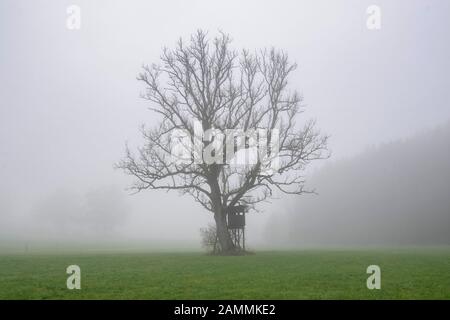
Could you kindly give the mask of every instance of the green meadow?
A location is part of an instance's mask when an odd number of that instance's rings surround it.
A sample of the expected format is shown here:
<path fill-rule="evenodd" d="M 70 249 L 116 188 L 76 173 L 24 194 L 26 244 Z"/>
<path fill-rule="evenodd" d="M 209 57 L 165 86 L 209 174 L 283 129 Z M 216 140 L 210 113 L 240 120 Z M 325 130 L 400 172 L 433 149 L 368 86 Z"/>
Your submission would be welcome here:
<path fill-rule="evenodd" d="M 61 254 L 41 253 L 0 255 L 0 299 L 450 299 L 450 247 L 443 248 L 413 249 L 349 249 L 286 251 L 266 251 L 244 256 L 210 256 L 200 253 L 117 253 Z M 373 264 L 381 267 L 381 290 L 369 290 L 366 286 L 366 267 Z M 81 269 L 81 290 L 68 290 L 66 286 L 66 268 L 70 265 L 78 265 Z"/>

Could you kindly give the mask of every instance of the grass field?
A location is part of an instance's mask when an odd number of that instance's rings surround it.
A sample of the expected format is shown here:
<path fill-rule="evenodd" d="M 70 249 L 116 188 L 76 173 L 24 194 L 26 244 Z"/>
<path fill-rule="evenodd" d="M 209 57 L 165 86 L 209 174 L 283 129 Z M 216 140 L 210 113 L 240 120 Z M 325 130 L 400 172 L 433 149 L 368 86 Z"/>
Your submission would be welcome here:
<path fill-rule="evenodd" d="M 262 252 L 247 256 L 221 257 L 209 256 L 199 253 L 142 253 L 63 255 L 52 254 L 0 255 L 0 299 L 450 299 L 450 248 L 434 249 L 363 250 L 318 250 Z M 81 290 L 67 290 L 65 268 L 73 263 L 81 267 Z M 381 266 L 381 290 L 367 290 L 366 285 L 366 267 L 372 264 Z"/>

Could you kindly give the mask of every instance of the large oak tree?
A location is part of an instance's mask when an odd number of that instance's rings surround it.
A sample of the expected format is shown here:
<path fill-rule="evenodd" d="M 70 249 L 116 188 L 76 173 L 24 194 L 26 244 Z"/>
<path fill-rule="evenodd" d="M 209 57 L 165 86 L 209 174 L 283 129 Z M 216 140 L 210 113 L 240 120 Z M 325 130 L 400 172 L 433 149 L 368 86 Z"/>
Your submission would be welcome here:
<path fill-rule="evenodd" d="M 288 83 L 289 76 L 296 69 L 296 65 L 289 62 L 287 53 L 273 49 L 251 52 L 247 50 L 237 51 L 232 48 L 229 35 L 221 33 L 212 40 L 203 32 L 198 30 L 187 43 L 180 39 L 175 48 L 163 50 L 160 64 L 145 66 L 137 78 L 147 87 L 143 97 L 149 101 L 149 109 L 159 116 L 159 125 L 150 129 L 143 127 L 142 132 L 145 143 L 133 153 L 127 146 L 126 157 L 117 165 L 136 178 L 133 188 L 139 191 L 146 189 L 177 190 L 192 197 L 214 216 L 221 253 L 234 253 L 235 248 L 227 228 L 227 212 L 240 204 L 256 210 L 256 205 L 279 192 L 298 195 L 313 191 L 305 189 L 304 169 L 310 162 L 327 156 L 327 136 L 321 135 L 312 120 L 299 122 L 303 111 L 302 98 Z M 234 154 L 227 149 L 211 151 L 212 153 L 223 152 L 224 161 L 211 162 L 199 161 L 197 155 L 202 152 L 194 148 L 192 156 L 179 161 L 173 155 L 174 133 L 181 130 L 189 134 L 191 146 L 198 146 L 195 133 L 195 123 L 199 124 L 203 132 L 213 132 L 202 137 L 202 147 L 206 147 L 214 142 L 221 141 L 217 137 L 231 129 L 238 129 L 244 132 L 252 132 L 263 129 L 267 133 L 265 142 L 270 146 L 275 144 L 273 132 L 278 131 L 277 142 L 278 150 L 276 154 L 267 151 L 265 161 L 260 158 L 244 165 L 231 165 L 229 159 Z M 233 138 L 234 152 L 250 148 L 248 136 L 242 139 Z M 276 156 L 277 163 L 275 170 L 267 171 L 267 159 L 274 161 Z"/>

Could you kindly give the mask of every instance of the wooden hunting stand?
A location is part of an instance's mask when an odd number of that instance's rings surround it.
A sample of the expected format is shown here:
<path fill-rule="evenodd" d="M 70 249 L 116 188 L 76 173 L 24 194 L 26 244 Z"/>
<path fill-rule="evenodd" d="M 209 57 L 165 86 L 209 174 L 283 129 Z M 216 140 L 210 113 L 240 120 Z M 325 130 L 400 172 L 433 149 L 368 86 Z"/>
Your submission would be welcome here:
<path fill-rule="evenodd" d="M 237 250 L 245 251 L 245 214 L 248 210 L 248 207 L 244 205 L 239 205 L 228 208 L 227 217 L 227 223 L 228 229 L 234 245 Z"/>

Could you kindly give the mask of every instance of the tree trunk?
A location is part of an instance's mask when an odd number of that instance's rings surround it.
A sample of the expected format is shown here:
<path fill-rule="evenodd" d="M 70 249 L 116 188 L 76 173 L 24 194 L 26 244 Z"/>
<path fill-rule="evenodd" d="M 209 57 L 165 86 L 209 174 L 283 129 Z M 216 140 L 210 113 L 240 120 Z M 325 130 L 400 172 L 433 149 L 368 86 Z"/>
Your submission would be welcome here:
<path fill-rule="evenodd" d="M 226 218 L 226 214 L 220 210 L 214 214 L 216 225 L 217 234 L 222 254 L 233 254 L 235 251 L 235 247 L 233 243 L 229 232 L 227 226 Z"/>
<path fill-rule="evenodd" d="M 211 190 L 211 200 L 212 208 L 214 213 L 214 217 L 216 224 L 216 230 L 220 248 L 220 253 L 225 255 L 229 254 L 233 254 L 235 251 L 235 247 L 232 240 L 228 229 L 226 217 L 226 212 L 223 205 L 221 196 L 221 192 L 218 181 L 219 171 L 220 168 L 216 165 L 212 165 L 210 171 L 211 171 L 211 175 L 208 180 Z"/>

